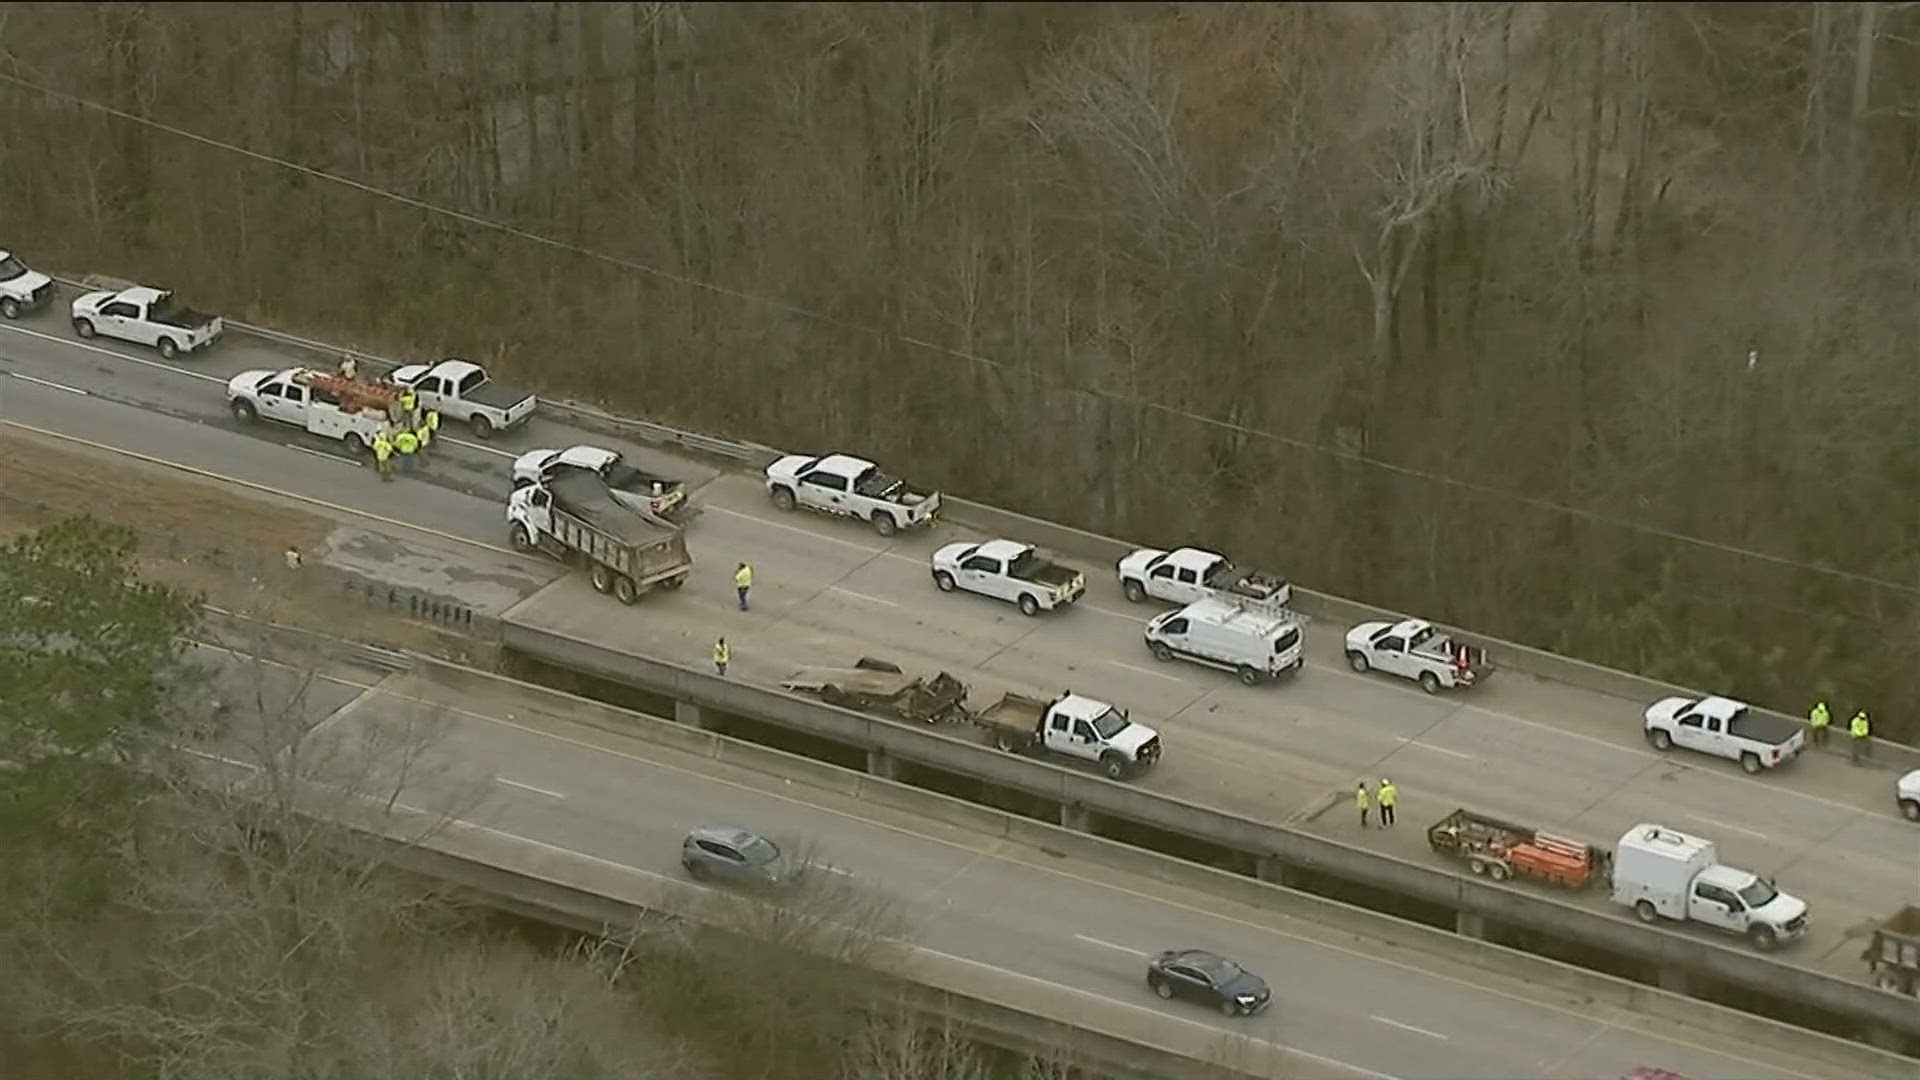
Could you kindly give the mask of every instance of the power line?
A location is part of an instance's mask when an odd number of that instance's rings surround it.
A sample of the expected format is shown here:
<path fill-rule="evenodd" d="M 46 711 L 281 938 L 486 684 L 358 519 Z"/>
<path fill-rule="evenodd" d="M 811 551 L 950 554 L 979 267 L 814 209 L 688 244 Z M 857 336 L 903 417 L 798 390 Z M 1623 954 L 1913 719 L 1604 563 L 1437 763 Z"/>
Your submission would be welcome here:
<path fill-rule="evenodd" d="M 737 299 L 821 323 L 914 347 L 1023 378 L 1048 382 L 1041 373 L 982 355 L 905 334 L 865 326 L 772 297 L 745 292 L 540 234 L 511 224 L 474 215 L 198 133 L 30 81 L 15 74 L 0 72 L 0 80 L 69 104 L 122 119 L 211 147 L 412 207 L 416 209 L 672 283 Z M 1920 599 L 1920 586 L 1689 535 L 1613 515 L 1380 459 L 1360 452 L 1338 448 L 1099 388 L 1054 384 L 1058 387 L 1129 407 L 1383 471 L 1410 479 L 1516 503 L 1593 524 L 1643 534 L 1676 543 L 1883 589 Z"/>

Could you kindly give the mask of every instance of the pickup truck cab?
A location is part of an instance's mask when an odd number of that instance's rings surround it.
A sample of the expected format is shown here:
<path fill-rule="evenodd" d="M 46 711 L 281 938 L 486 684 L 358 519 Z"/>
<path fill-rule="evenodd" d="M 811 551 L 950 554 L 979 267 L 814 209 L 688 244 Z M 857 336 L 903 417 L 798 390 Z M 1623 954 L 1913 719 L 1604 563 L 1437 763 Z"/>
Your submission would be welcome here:
<path fill-rule="evenodd" d="M 1904 774 L 1897 780 L 1895 794 L 1898 805 L 1904 817 L 1909 821 L 1920 822 L 1920 768 Z"/>
<path fill-rule="evenodd" d="M 1751 775 L 1789 762 L 1803 751 L 1806 738 L 1798 722 L 1752 711 L 1747 704 L 1718 696 L 1699 699 L 1675 696 L 1659 700 L 1644 711 L 1644 729 L 1649 742 L 1658 750 L 1665 751 L 1677 746 L 1736 761 Z"/>
<path fill-rule="evenodd" d="M 1381 621 L 1360 623 L 1346 633 L 1345 650 L 1352 670 L 1361 673 L 1376 670 L 1417 681 L 1428 694 L 1438 693 L 1441 689 L 1464 688 L 1480 684 L 1493 670 L 1483 650 L 1455 641 L 1424 620 L 1405 620 L 1395 623 Z"/>
<path fill-rule="evenodd" d="M 420 405 L 440 412 L 443 417 L 467 423 L 476 439 L 486 440 L 495 433 L 521 425 L 532 417 L 538 402 L 532 393 L 492 382 L 482 367 L 462 359 L 450 358 L 433 365 L 407 365 L 395 369 L 390 376 L 393 381 L 416 391 Z"/>
<path fill-rule="evenodd" d="M 88 292 L 72 302 L 70 314 L 72 326 L 80 337 L 90 339 L 100 335 L 154 348 L 165 359 L 211 347 L 223 333 L 224 321 L 177 304 L 171 291 L 136 286 L 120 290 Z"/>
<path fill-rule="evenodd" d="M 1285 607 L 1291 602 L 1291 584 L 1278 575 L 1238 567 L 1221 554 L 1188 546 L 1171 551 L 1144 548 L 1133 551 L 1118 562 L 1117 571 L 1124 594 L 1130 602 L 1139 603 L 1151 598 L 1175 604 L 1185 604 L 1212 598 L 1253 600 Z"/>
<path fill-rule="evenodd" d="M 1136 776 L 1151 768 L 1160 756 L 1161 746 L 1157 731 L 1130 720 L 1127 713 L 1107 703 L 1069 692 L 1049 700 L 1011 693 L 973 718 L 973 723 L 990 731 L 994 744 L 1005 752 L 1048 753 L 1097 764 L 1109 778 L 1118 780 Z"/>
<path fill-rule="evenodd" d="M 1714 842 L 1657 825 L 1639 824 L 1623 834 L 1614 854 L 1611 900 L 1632 908 L 1643 922 L 1653 923 L 1663 919 L 1698 922 L 1728 933 L 1747 937 L 1763 952 L 1804 935 L 1808 922 L 1808 904 L 1777 889 L 1771 880 L 1719 863 Z"/>
<path fill-rule="evenodd" d="M 54 293 L 54 284 L 48 276 L 31 270 L 6 250 L 0 248 L 0 316 L 11 321 L 29 314 L 50 302 Z"/>
<path fill-rule="evenodd" d="M 978 544 L 958 543 L 942 546 L 930 557 L 933 581 L 942 592 L 969 591 L 1013 603 L 1028 617 L 1067 606 L 1085 594 L 1085 578 L 1081 573 L 1043 558 L 1033 546 L 1000 538 Z"/>
<path fill-rule="evenodd" d="M 775 461 L 765 469 L 765 480 L 770 499 L 783 512 L 799 508 L 866 521 L 883 537 L 908 529 L 934 525 L 942 501 L 939 493 L 921 490 L 887 474 L 870 461 L 841 453 L 823 456 L 787 455 Z"/>
<path fill-rule="evenodd" d="M 574 470 L 591 474 L 603 481 L 614 501 L 678 522 L 679 512 L 687 507 L 685 482 L 639 469 L 627 464 L 619 452 L 587 445 L 578 445 L 562 450 L 536 449 L 516 457 L 512 469 L 512 485 L 514 489 L 549 481 L 562 470 Z"/>

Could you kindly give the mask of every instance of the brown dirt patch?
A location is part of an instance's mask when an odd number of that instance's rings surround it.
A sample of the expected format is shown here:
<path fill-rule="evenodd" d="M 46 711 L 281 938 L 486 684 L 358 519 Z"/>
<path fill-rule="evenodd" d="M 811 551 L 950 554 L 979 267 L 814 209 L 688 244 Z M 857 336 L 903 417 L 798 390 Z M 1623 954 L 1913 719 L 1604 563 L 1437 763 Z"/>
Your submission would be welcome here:
<path fill-rule="evenodd" d="M 0 539 L 11 538 L 81 513 L 135 530 L 140 536 L 140 563 L 144 577 L 203 595 L 207 603 L 225 610 L 391 648 L 409 649 L 455 659 L 471 659 L 476 649 L 468 639 L 420 622 L 384 613 L 341 593 L 338 580 L 312 566 L 290 571 L 283 555 L 290 544 L 308 552 L 318 550 L 335 525 L 334 521 L 242 493 L 226 486 L 156 466 L 35 436 L 0 432 L 0 460 L 7 463 L 0 480 Z"/>

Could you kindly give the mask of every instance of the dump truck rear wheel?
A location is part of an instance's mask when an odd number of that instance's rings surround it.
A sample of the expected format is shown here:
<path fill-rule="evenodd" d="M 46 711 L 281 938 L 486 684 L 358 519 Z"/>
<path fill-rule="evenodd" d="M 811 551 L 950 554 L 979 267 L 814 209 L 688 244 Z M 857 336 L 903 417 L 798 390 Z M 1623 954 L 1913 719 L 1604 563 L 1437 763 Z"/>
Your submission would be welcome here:
<path fill-rule="evenodd" d="M 591 585 L 596 591 L 604 594 L 611 590 L 613 583 L 613 572 L 603 565 L 596 564 L 591 568 L 589 576 Z"/>
<path fill-rule="evenodd" d="M 613 591 L 616 599 L 624 605 L 633 605 L 640 599 L 641 591 L 631 578 L 623 574 L 616 575 L 613 581 Z"/>

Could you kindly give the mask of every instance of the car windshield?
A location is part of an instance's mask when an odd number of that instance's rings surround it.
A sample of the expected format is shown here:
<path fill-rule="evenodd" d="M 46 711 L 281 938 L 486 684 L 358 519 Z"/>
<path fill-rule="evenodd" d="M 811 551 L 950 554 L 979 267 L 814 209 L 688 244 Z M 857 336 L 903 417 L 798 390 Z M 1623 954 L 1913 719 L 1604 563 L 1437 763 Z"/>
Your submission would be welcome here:
<path fill-rule="evenodd" d="M 1738 891 L 1738 895 L 1750 910 L 1756 910 L 1765 906 L 1778 896 L 1778 891 L 1765 881 L 1756 880 Z"/>
<path fill-rule="evenodd" d="M 1126 716 L 1117 709 L 1110 707 L 1092 721 L 1094 728 L 1103 739 L 1111 739 L 1127 727 L 1129 722 Z"/>
<path fill-rule="evenodd" d="M 28 268 L 14 257 L 9 256 L 0 260 L 0 281 L 11 280 L 23 276 L 28 272 Z"/>
<path fill-rule="evenodd" d="M 756 837 L 741 846 L 742 854 L 750 865 L 763 865 L 776 861 L 780 856 L 779 848 L 764 838 Z"/>

